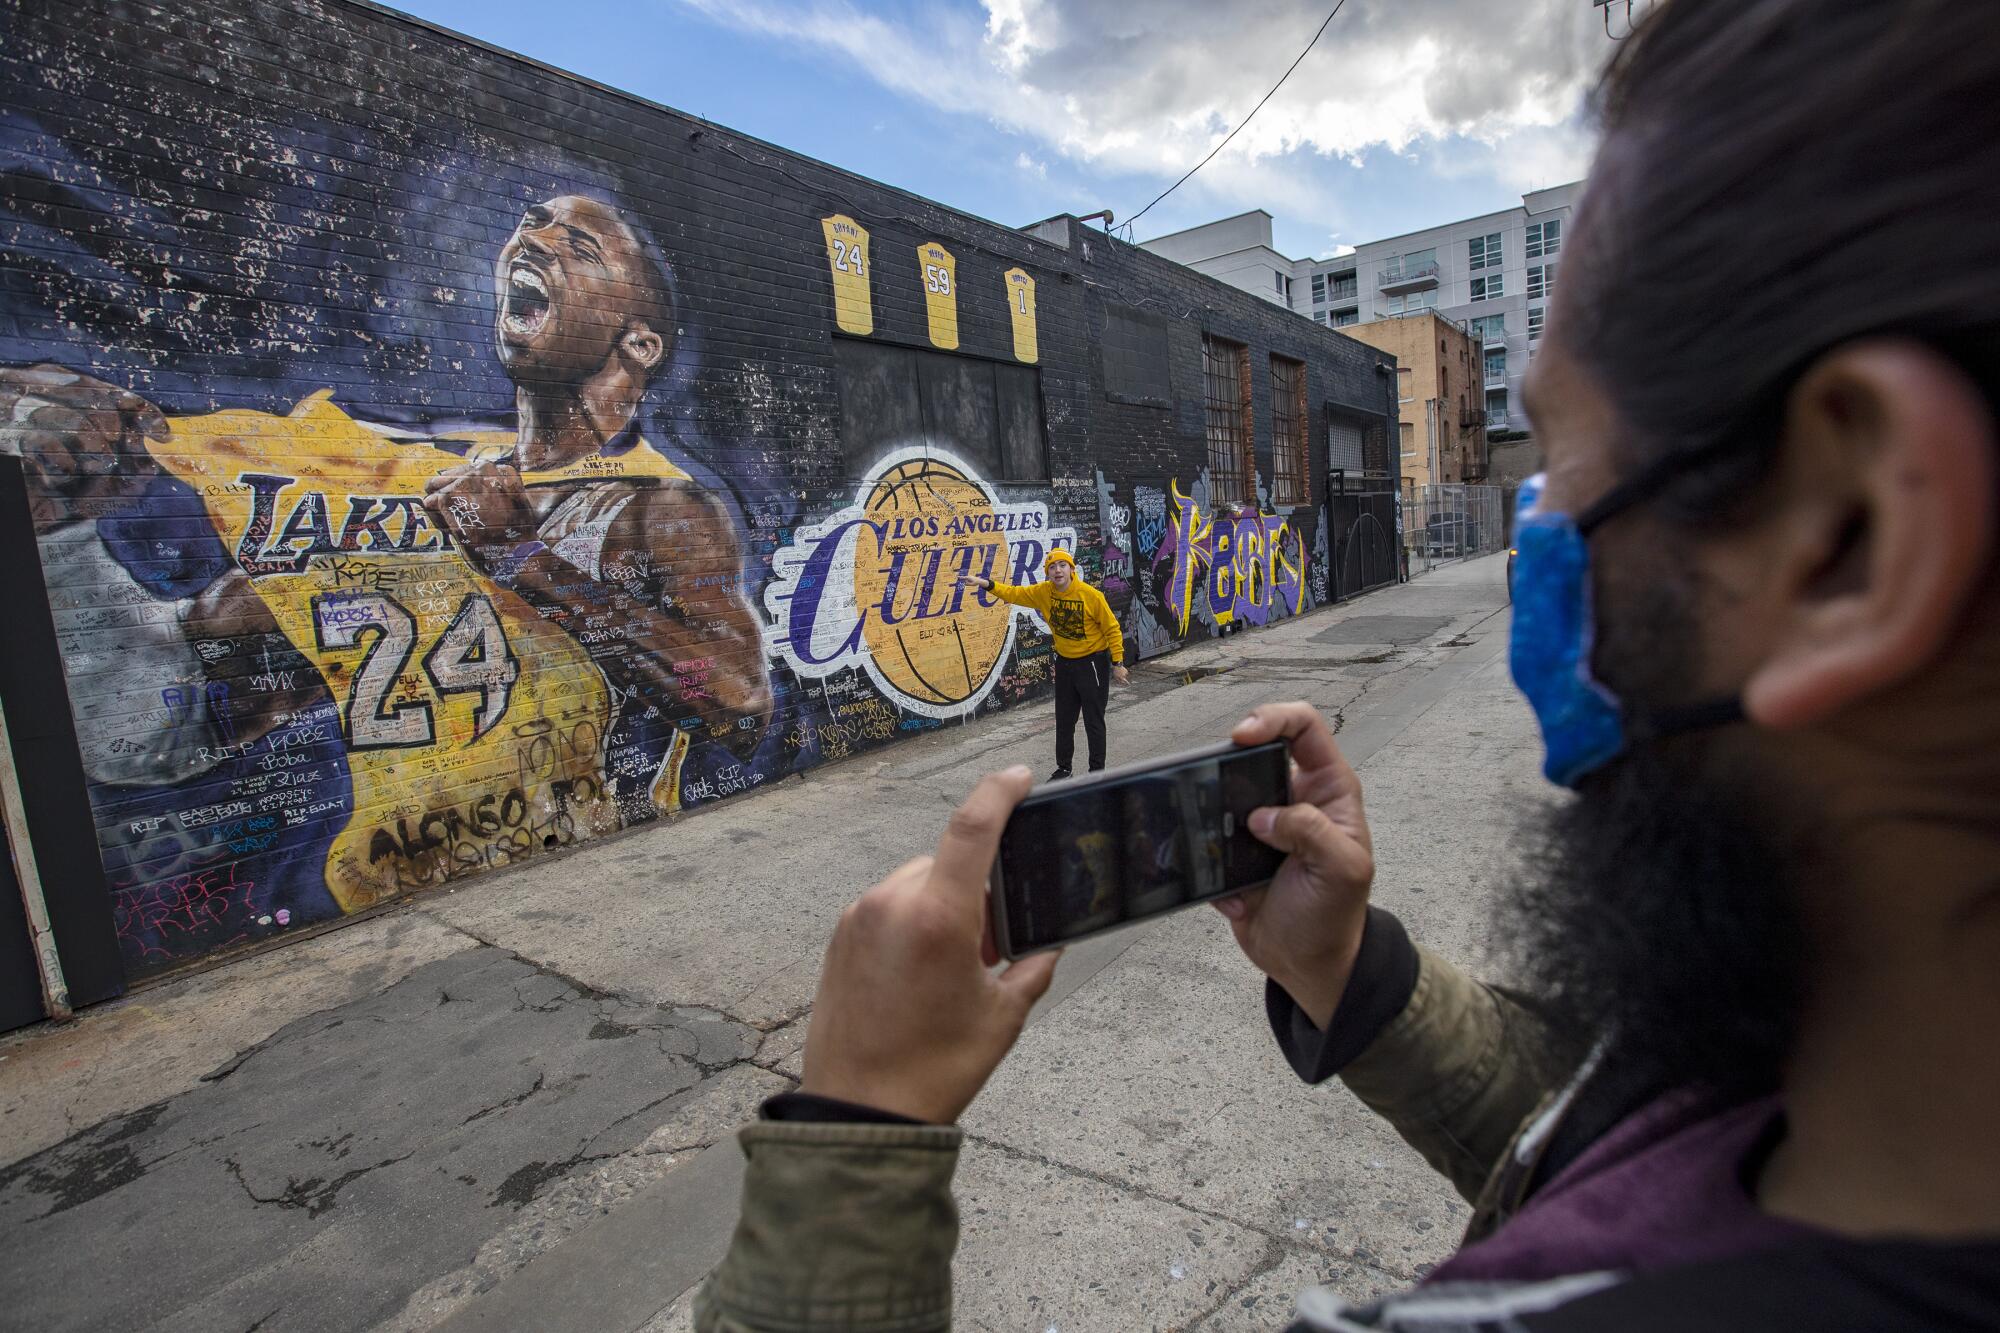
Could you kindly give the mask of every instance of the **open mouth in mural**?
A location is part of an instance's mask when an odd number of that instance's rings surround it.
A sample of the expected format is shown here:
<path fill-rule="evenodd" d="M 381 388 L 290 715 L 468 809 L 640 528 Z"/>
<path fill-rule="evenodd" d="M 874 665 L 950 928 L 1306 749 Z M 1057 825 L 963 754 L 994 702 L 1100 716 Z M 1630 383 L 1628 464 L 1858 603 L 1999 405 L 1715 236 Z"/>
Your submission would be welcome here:
<path fill-rule="evenodd" d="M 547 285 L 542 275 L 532 265 L 516 261 L 509 270 L 503 324 L 507 332 L 526 338 L 539 332 L 548 319 L 551 304 Z"/>

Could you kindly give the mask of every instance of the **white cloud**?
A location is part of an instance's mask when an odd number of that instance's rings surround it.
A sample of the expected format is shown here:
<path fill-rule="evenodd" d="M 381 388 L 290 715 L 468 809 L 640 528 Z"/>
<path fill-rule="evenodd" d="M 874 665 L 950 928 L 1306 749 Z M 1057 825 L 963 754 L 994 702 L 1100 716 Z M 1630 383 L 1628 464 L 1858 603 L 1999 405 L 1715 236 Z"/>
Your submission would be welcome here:
<path fill-rule="evenodd" d="M 1166 184 L 1201 158 L 1256 104 L 1325 17 L 1324 0 L 1145 0 L 981 0 L 983 15 L 914 0 L 905 9 L 864 11 L 848 0 L 679 0 L 714 22 L 814 49 L 851 64 L 888 89 L 947 112 L 980 116 L 1094 172 L 1148 175 Z M 1412 155 L 1441 176 L 1481 176 L 1515 189 L 1575 179 L 1587 163 L 1590 142 L 1575 120 L 1581 99 L 1610 48 L 1590 6 L 1579 0 L 1348 0 L 1314 50 L 1256 119 L 1184 189 L 1219 207 L 1258 207 L 1339 224 L 1342 201 L 1298 165 L 1313 156 L 1354 162 L 1379 149 Z M 1046 166 L 1024 151 L 1015 165 L 1042 174 Z"/>
<path fill-rule="evenodd" d="M 1018 169 L 1033 175 L 1039 179 L 1047 179 L 1047 169 L 1046 164 L 1030 156 L 1027 152 L 1023 151 L 1017 155 L 1015 164 Z"/>

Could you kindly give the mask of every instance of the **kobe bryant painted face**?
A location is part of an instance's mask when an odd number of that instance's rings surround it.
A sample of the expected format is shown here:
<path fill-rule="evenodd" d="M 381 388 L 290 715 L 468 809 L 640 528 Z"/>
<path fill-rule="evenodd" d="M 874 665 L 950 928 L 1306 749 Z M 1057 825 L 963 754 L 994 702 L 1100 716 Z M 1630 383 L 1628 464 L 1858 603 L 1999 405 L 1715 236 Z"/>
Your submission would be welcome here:
<path fill-rule="evenodd" d="M 496 336 L 499 356 L 511 378 L 523 384 L 577 384 L 591 377 L 621 352 L 636 360 L 642 377 L 659 363 L 672 332 L 661 281 L 630 227 L 611 205 L 583 196 L 560 196 L 528 208 L 499 255 L 495 273 L 497 301 Z"/>

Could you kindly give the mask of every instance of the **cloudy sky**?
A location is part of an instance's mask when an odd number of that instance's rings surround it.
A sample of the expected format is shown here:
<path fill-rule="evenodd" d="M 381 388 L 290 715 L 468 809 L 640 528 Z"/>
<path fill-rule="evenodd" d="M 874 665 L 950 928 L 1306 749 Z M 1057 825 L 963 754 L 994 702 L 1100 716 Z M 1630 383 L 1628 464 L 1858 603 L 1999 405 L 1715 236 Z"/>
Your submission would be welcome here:
<path fill-rule="evenodd" d="M 1312 36 L 1333 0 L 558 0 L 390 0 L 404 11 L 1008 225 L 1110 207 L 1125 221 L 1193 164 L 1251 109 Z M 1221 155 L 1137 223 L 1138 240 L 1258 206 L 1275 215 L 1278 248 L 1295 256 L 1314 254 L 1516 204 L 1522 191 L 1578 179 L 1587 164 L 1592 139 L 1582 116 L 1582 97 L 1611 48 L 1591 0 L 1347 0 L 1318 44 L 1277 95 Z"/>

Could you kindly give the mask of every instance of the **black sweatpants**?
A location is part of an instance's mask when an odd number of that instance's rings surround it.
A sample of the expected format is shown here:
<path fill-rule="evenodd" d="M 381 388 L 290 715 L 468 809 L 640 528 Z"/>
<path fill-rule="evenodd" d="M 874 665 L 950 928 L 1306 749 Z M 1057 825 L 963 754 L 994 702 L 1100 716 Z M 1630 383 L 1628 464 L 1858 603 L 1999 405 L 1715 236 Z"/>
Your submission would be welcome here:
<path fill-rule="evenodd" d="M 1055 693 L 1057 724 L 1057 768 L 1064 770 L 1072 769 L 1075 724 L 1081 712 L 1087 739 L 1090 772 L 1105 768 L 1106 752 L 1105 711 L 1111 683 L 1112 665 L 1108 649 L 1082 658 L 1055 657 Z"/>

